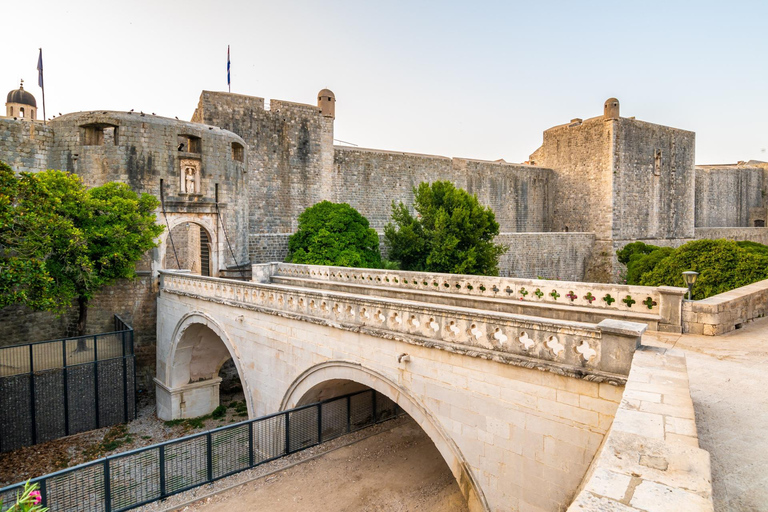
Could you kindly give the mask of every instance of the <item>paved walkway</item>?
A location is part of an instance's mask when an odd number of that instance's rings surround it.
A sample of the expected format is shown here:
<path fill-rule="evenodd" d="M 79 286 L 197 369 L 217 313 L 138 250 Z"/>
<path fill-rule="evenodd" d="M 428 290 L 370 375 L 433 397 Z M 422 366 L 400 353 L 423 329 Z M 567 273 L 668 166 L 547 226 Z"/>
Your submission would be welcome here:
<path fill-rule="evenodd" d="M 701 447 L 710 452 L 713 478 L 714 505 L 716 511 L 768 511 L 768 317 L 749 324 L 744 328 L 722 336 L 676 335 L 656 333 L 646 334 L 642 343 L 678 349 L 685 352 Z"/>

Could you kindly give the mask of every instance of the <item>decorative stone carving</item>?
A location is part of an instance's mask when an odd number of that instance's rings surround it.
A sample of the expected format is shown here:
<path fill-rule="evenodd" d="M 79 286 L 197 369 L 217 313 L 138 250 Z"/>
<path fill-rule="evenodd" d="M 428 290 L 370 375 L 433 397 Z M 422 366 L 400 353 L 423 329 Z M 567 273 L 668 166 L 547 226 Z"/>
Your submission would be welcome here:
<path fill-rule="evenodd" d="M 194 159 L 184 158 L 180 160 L 180 188 L 181 194 L 185 194 L 189 195 L 194 194 L 201 194 L 202 192 L 200 171 L 201 169 L 201 164 L 200 160 Z"/>
<path fill-rule="evenodd" d="M 523 331 L 518 338 L 518 340 L 523 346 L 526 351 L 530 350 L 535 344 L 534 340 L 533 340 L 529 337 L 527 332 Z"/>
<path fill-rule="evenodd" d="M 556 358 L 560 353 L 564 352 L 565 347 L 559 341 L 555 335 L 549 337 L 546 343 L 547 348 L 552 351 Z"/>
<path fill-rule="evenodd" d="M 576 347 L 576 352 L 582 355 L 585 361 L 589 361 L 596 356 L 597 352 L 589 346 L 585 339 L 580 346 Z"/>

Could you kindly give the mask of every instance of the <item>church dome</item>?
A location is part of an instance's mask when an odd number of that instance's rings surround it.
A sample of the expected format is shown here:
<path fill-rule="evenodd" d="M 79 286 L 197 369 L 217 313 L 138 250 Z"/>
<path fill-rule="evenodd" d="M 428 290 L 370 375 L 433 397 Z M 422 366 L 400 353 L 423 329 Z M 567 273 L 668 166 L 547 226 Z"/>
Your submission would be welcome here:
<path fill-rule="evenodd" d="M 29 92 L 25 91 L 22 84 L 19 89 L 13 90 L 8 93 L 7 98 L 7 103 L 13 103 L 27 105 L 37 108 L 36 101 L 35 97 Z"/>

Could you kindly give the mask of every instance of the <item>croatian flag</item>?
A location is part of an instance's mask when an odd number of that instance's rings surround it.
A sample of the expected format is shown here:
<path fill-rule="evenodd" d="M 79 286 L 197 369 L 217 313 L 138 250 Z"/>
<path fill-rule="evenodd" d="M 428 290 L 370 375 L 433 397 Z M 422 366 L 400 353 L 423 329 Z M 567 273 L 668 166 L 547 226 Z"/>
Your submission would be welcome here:
<path fill-rule="evenodd" d="M 43 88 L 43 66 L 42 53 L 42 49 L 40 49 L 39 58 L 37 66 L 37 69 L 39 73 L 38 78 L 38 83 L 39 87 Z"/>
<path fill-rule="evenodd" d="M 231 64 L 230 63 L 230 46 L 228 45 L 227 66 L 227 77 L 228 89 L 231 89 L 230 68 Z"/>

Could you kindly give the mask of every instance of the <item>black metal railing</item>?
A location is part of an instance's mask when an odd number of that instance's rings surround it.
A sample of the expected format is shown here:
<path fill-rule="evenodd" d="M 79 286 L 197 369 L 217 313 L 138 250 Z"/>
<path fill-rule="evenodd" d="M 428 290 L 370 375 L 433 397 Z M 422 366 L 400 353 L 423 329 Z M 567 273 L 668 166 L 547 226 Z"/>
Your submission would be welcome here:
<path fill-rule="evenodd" d="M 50 508 L 51 512 L 118 512 L 138 507 L 311 447 L 340 436 L 396 417 L 403 413 L 401 407 L 380 393 L 369 389 L 312 404 L 119 454 L 33 479 L 40 486 L 42 505 Z M 8 510 L 24 482 L 0 489 L 0 498 L 5 504 L 0 512 Z"/>
<path fill-rule="evenodd" d="M 115 314 L 114 320 L 115 332 L 17 345 L 0 347 L 0 453 L 85 431 L 126 422 L 136 417 L 136 404 L 134 347 L 133 329 Z"/>

